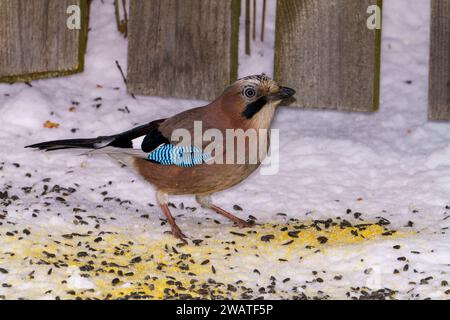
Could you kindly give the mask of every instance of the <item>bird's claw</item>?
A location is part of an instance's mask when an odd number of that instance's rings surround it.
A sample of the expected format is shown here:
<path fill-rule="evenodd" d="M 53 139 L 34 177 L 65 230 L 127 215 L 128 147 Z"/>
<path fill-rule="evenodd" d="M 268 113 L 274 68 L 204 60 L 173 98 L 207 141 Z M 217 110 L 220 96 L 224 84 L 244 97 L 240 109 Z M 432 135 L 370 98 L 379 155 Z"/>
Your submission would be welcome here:
<path fill-rule="evenodd" d="M 242 229 L 243 228 L 249 228 L 253 227 L 254 223 L 245 221 L 246 220 L 239 219 L 235 221 L 236 225 L 240 228 Z"/>
<path fill-rule="evenodd" d="M 188 244 L 187 239 L 186 241 L 187 236 L 182 232 L 180 228 L 176 227 L 172 227 L 172 235 L 176 238 L 182 241 L 183 243 Z"/>

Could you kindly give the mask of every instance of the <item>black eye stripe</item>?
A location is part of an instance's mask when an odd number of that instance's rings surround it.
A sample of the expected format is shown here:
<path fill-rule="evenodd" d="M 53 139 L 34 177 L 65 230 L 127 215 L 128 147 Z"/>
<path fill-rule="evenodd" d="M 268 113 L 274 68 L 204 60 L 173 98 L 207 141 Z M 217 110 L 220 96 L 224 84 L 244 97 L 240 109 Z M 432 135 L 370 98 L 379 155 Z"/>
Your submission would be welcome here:
<path fill-rule="evenodd" d="M 265 106 L 267 102 L 267 98 L 264 96 L 260 98 L 253 102 L 248 104 L 245 108 L 245 109 L 242 113 L 245 118 L 250 119 L 257 113 Z"/>

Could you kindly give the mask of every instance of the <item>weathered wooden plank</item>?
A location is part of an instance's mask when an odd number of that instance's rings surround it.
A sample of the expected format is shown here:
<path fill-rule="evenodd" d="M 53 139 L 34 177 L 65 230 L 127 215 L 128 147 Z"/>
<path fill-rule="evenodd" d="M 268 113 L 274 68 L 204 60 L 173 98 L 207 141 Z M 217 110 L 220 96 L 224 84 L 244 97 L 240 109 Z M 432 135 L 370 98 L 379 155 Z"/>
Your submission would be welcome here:
<path fill-rule="evenodd" d="M 429 78 L 429 120 L 450 120 L 450 0 L 431 0 L 431 36 Z"/>
<path fill-rule="evenodd" d="M 381 1 L 375 0 L 277 0 L 276 42 L 274 74 L 277 80 L 298 90 L 296 105 L 307 108 L 323 108 L 350 111 L 373 111 L 378 108 L 379 100 L 380 46 L 381 30 L 370 30 L 367 26 L 367 20 L 370 16 L 367 12 L 369 5 L 381 5 Z"/>
<path fill-rule="evenodd" d="M 225 86 L 237 79 L 238 39 L 240 5 L 238 0 L 134 0 L 130 2 L 129 25 L 128 70 L 128 91 L 133 94 L 167 96 L 201 99 L 212 99 L 222 92 Z"/>
<path fill-rule="evenodd" d="M 87 29 L 88 11 L 88 5 L 87 0 L 0 0 L 0 82 L 28 81 L 39 78 L 63 75 L 83 71 Z M 67 8 L 71 5 L 79 5 L 81 10 L 81 29 L 70 30 L 67 26 L 67 20 L 70 16 L 67 12 Z"/>

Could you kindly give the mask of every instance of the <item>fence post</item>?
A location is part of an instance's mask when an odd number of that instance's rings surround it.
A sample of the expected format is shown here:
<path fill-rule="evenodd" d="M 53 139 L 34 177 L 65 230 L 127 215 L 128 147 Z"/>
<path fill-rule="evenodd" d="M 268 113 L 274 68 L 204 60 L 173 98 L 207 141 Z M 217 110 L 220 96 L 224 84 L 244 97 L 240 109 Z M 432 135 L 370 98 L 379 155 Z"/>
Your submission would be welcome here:
<path fill-rule="evenodd" d="M 431 33 L 429 79 L 429 110 L 428 114 L 430 120 L 450 120 L 450 0 L 431 0 Z"/>
<path fill-rule="evenodd" d="M 88 19 L 88 0 L 0 0 L 0 82 L 30 81 L 34 79 L 71 74 L 83 71 Z M 77 22 L 74 24 L 75 28 L 70 30 L 67 26 L 67 21 L 71 18 L 71 14 L 79 15 L 79 30 Z M 75 10 L 68 13 L 68 8 L 73 5 L 79 6 Z"/>
<path fill-rule="evenodd" d="M 306 108 L 323 108 L 350 111 L 374 111 L 378 109 L 379 101 L 380 49 L 381 29 L 369 29 L 368 20 L 375 12 L 368 10 L 369 6 L 377 5 L 381 16 L 381 1 L 375 0 L 278 0 L 277 6 L 275 65 L 275 78 L 282 83 L 295 87 L 298 91 L 297 98 L 297 105 Z"/>
<path fill-rule="evenodd" d="M 224 87 L 237 79 L 238 57 L 238 44 L 240 0 L 132 0 L 130 4 L 128 62 L 128 91 L 133 94 L 165 96 L 200 99 L 212 99 L 221 93 Z"/>

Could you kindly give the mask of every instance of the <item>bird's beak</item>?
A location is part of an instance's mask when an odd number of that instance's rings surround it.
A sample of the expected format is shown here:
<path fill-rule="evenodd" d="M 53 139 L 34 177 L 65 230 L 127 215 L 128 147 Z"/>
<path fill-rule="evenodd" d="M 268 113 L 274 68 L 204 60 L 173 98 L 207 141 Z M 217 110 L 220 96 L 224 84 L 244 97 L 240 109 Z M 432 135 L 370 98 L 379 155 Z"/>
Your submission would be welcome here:
<path fill-rule="evenodd" d="M 280 87 L 280 90 L 276 93 L 272 94 L 272 99 L 277 100 L 283 100 L 288 99 L 295 95 L 296 91 L 295 90 L 288 87 Z"/>

